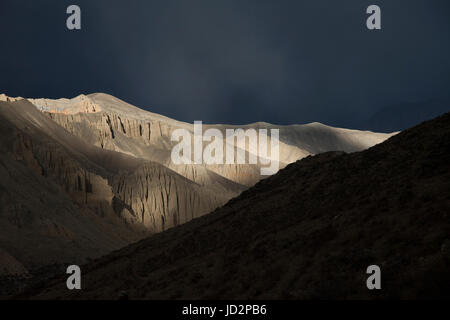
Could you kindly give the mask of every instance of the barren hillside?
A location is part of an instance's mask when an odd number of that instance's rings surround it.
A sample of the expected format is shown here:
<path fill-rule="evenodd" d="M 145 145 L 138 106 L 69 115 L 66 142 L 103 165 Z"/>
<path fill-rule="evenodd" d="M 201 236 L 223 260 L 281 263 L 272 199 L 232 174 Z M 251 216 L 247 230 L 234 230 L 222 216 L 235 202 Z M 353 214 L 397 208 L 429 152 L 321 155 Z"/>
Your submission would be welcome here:
<path fill-rule="evenodd" d="M 332 152 L 308 157 L 288 166 L 276 175 L 262 181 L 212 213 L 124 248 L 83 266 L 83 290 L 69 292 L 65 286 L 65 278 L 57 278 L 50 284 L 35 288 L 21 297 L 44 299 L 117 299 L 119 294 L 135 299 L 221 299 L 406 298 L 448 298 L 450 290 L 450 155 L 450 112 L 440 117 L 405 131 L 378 145 L 359 153 Z M 366 268 L 371 264 L 379 265 L 382 271 L 382 290 L 369 291 L 366 287 Z"/>

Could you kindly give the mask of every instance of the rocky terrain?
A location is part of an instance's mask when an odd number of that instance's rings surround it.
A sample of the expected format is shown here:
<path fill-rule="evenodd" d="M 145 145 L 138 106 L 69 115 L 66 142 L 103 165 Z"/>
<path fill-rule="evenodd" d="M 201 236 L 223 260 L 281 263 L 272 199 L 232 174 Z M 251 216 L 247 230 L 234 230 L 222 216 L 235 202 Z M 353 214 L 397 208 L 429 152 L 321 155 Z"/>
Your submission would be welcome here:
<path fill-rule="evenodd" d="M 1 94 L 0 102 L 0 274 L 9 277 L 6 282 L 17 276 L 22 280 L 44 272 L 48 266 L 81 263 L 100 256 L 150 235 L 172 228 L 211 212 L 259 181 L 261 164 L 217 165 L 174 165 L 170 156 L 174 142 L 170 140 L 172 131 L 181 127 L 193 132 L 193 125 L 142 110 L 114 97 L 104 94 L 81 95 L 72 99 L 32 99 L 14 98 Z M 350 152 L 362 150 L 381 142 L 393 135 L 328 127 L 318 123 L 280 127 L 280 159 L 282 167 L 308 155 L 334 150 Z M 269 129 L 278 127 L 265 123 L 255 123 L 242 128 Z M 233 126 L 204 124 L 204 129 L 216 128 L 225 134 L 225 129 Z M 255 151 L 244 143 L 247 156 Z"/>
<path fill-rule="evenodd" d="M 83 291 L 67 291 L 64 276 L 57 277 L 49 283 L 38 285 L 16 298 L 47 299 L 116 299 L 123 296 L 133 299 L 334 299 L 360 298 L 364 299 L 429 298 L 450 298 L 450 151 L 450 112 L 442 116 L 405 131 L 365 151 L 349 154 L 342 152 L 331 152 L 308 157 L 289 165 L 277 174 L 260 182 L 212 213 L 143 240 L 83 266 Z M 382 273 L 382 290 L 368 290 L 366 286 L 366 268 L 373 264 L 380 266 Z"/>
<path fill-rule="evenodd" d="M 82 262 L 88 257 L 96 257 L 135 241 L 152 232 L 158 232 L 206 213 L 227 201 L 231 195 L 225 193 L 217 194 L 179 175 L 173 171 L 157 163 L 98 148 L 72 135 L 39 111 L 27 99 L 11 103 L 0 102 L 1 139 L 0 172 L 0 231 L 1 265 L 0 274 L 19 273 L 55 262 Z"/>
<path fill-rule="evenodd" d="M 30 101 L 57 123 L 73 134 L 92 144 L 101 148 L 120 152 L 160 163 L 176 171 L 187 178 L 202 185 L 209 185 L 217 180 L 214 173 L 241 185 L 251 186 L 261 179 L 259 165 L 174 165 L 170 158 L 171 150 L 178 143 L 171 141 L 171 135 L 174 130 L 183 128 L 193 133 L 193 125 L 171 119 L 140 109 L 109 95 L 98 93 L 86 96 L 82 95 L 71 100 L 64 99 L 60 100 L 40 99 Z M 239 127 L 245 129 L 267 129 L 280 128 L 280 162 L 282 167 L 308 155 L 337 150 L 349 152 L 360 151 L 383 141 L 392 135 L 353 130 L 334 128 L 317 123 L 304 125 L 276 126 L 265 123 L 257 123 Z M 212 128 L 219 129 L 225 137 L 225 130 L 238 128 L 238 126 L 220 125 L 204 125 L 204 130 Z M 250 150 L 247 143 L 245 152 L 255 154 L 255 150 Z M 94 112 L 79 112 L 79 110 L 97 110 Z"/>

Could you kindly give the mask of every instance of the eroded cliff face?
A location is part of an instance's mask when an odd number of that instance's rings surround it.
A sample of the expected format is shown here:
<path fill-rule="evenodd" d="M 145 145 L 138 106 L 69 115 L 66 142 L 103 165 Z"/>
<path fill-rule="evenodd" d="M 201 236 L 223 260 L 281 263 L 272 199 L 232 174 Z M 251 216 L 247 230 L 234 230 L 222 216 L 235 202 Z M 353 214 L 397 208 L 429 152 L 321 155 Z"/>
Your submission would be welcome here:
<path fill-rule="evenodd" d="M 45 112 L 46 115 L 69 132 L 100 148 L 119 152 L 160 163 L 190 180 L 203 186 L 211 186 L 215 184 L 225 184 L 229 186 L 217 191 L 230 195 L 228 199 L 237 195 L 248 186 L 257 182 L 261 177 L 258 166 L 246 164 L 238 165 L 178 165 L 173 163 L 171 157 L 171 151 L 177 142 L 170 141 L 172 132 L 181 127 L 158 120 L 143 120 L 129 119 L 113 113 L 101 112 L 94 114 L 79 113 L 72 115 Z"/>
<path fill-rule="evenodd" d="M 104 113 L 67 115 L 62 114 L 46 113 L 52 120 L 64 127 L 67 131 L 84 139 L 101 148 L 115 151 L 165 163 L 167 168 L 155 163 L 148 162 L 131 172 L 125 172 L 112 178 L 112 182 L 116 208 L 119 208 L 120 216 L 130 223 L 140 223 L 153 232 L 159 232 L 207 213 L 226 203 L 230 199 L 243 191 L 244 187 L 230 181 L 208 170 L 204 166 L 184 165 L 175 165 L 171 163 L 167 149 L 169 148 L 170 126 L 159 121 L 153 121 L 147 122 L 135 120 L 123 119 L 117 115 L 109 115 Z M 84 175 L 76 174 L 75 178 L 83 180 Z M 80 182 L 76 180 L 69 183 L 78 186 Z M 176 175 L 172 170 L 182 175 Z"/>
<path fill-rule="evenodd" d="M 96 147 L 71 134 L 38 110 L 26 100 L 15 102 L 0 102 L 1 137 L 0 142 L 0 231 L 0 247 L 27 269 L 55 262 L 81 263 L 88 257 L 96 257 L 135 241 L 151 233 L 162 231 L 207 213 L 222 205 L 233 195 L 221 184 L 207 188 L 185 178 L 160 164 Z M 20 269 L 9 267 L 7 272 Z M 33 250 L 33 243 L 40 244 Z M 12 267 L 12 258 L 8 258 Z"/>
<path fill-rule="evenodd" d="M 22 102 L 7 104 L 0 102 L 0 109 L 0 194 L 0 248 L 7 253 L 2 255 L 2 259 L 8 263 L 8 268 L 0 268 L 0 274 L 14 274 L 34 269 L 47 264 L 58 263 L 82 263 L 89 257 L 97 257 L 146 236 L 143 228 L 138 228 L 128 225 L 114 212 L 112 204 L 113 192 L 106 179 L 81 162 L 65 148 L 45 133 L 37 131 L 36 123 L 44 124 L 46 118 L 37 116 L 34 123 L 15 117 L 15 111 L 23 107 Z M 29 103 L 26 108 L 33 108 Z M 22 124 L 19 128 L 16 123 Z"/>
<path fill-rule="evenodd" d="M 180 176 L 167 174 L 167 169 L 153 163 L 146 163 L 136 171 L 129 173 L 124 173 L 114 178 L 113 183 L 114 192 L 127 206 L 123 207 L 121 215 L 127 218 L 141 223 L 148 229 L 154 232 L 159 232 L 178 225 L 205 214 L 213 209 L 222 205 L 228 200 L 227 196 L 220 194 L 215 194 L 203 188 Z"/>
<path fill-rule="evenodd" d="M 20 270 L 20 264 L 27 270 L 53 262 L 82 263 L 88 257 L 96 257 L 137 240 L 151 233 L 156 233 L 184 223 L 213 211 L 261 179 L 261 164 L 191 165 L 177 165 L 172 162 L 171 151 L 176 142 L 170 141 L 173 130 L 182 128 L 192 132 L 193 126 L 139 109 L 111 96 L 99 94 L 59 100 L 11 98 L 0 94 L 0 151 L 0 248 L 4 250 L 3 258 L 10 266 L 7 270 Z M 304 126 L 289 126 L 280 129 L 280 167 L 310 154 L 335 148 L 352 151 L 372 145 L 388 137 L 313 124 Z M 243 127 L 255 129 L 270 129 L 275 127 L 264 122 Z M 216 128 L 225 135 L 226 125 L 205 125 L 203 129 Z M 254 151 L 245 143 L 246 159 Z"/>
<path fill-rule="evenodd" d="M 50 179 L 55 182 L 80 206 L 86 206 L 91 209 L 97 214 L 101 216 L 109 215 L 113 214 L 112 205 L 112 200 L 114 195 L 107 179 L 83 167 L 83 165 L 73 158 L 60 145 L 52 143 L 43 144 L 38 142 L 35 143 L 31 137 L 22 131 L 16 131 L 15 136 L 12 142 L 13 146 L 12 152 L 14 159 L 31 169 L 37 174 Z"/>
<path fill-rule="evenodd" d="M 177 165 L 172 162 L 171 151 L 177 142 L 171 141 L 172 132 L 177 129 L 184 128 L 193 134 L 193 125 L 174 120 L 142 110 L 111 96 L 103 94 L 94 94 L 88 96 L 84 96 L 86 101 L 97 106 L 96 112 L 79 112 L 79 97 L 72 99 L 72 109 L 68 101 L 64 109 L 59 106 L 59 100 L 48 100 L 40 101 L 37 107 L 57 123 L 73 134 L 101 148 L 121 152 L 132 156 L 157 162 L 177 172 L 190 180 L 202 185 L 210 185 L 216 183 L 216 178 L 212 178 L 211 172 L 239 185 L 233 187 L 235 196 L 242 190 L 242 186 L 248 187 L 253 185 L 262 178 L 260 168 L 265 166 L 259 162 L 255 164 L 248 164 L 218 165 L 197 164 L 189 165 Z M 277 126 L 266 123 L 255 123 L 241 127 L 244 129 L 263 130 L 279 129 L 280 134 L 279 145 L 279 167 L 283 168 L 288 164 L 310 155 L 330 151 L 340 150 L 348 152 L 360 151 L 383 141 L 392 135 L 333 128 L 317 123 L 305 125 Z M 204 125 L 202 130 L 217 129 L 222 133 L 224 140 L 226 136 L 226 129 L 237 129 L 237 126 L 215 125 Z M 248 142 L 243 142 L 247 160 L 250 154 L 258 154 L 258 150 L 249 146 Z M 226 141 L 222 142 L 224 156 L 226 153 Z M 270 146 L 272 137 L 264 136 Z M 207 144 L 203 143 L 203 151 Z"/>
<path fill-rule="evenodd" d="M 49 117 L 68 131 L 77 136 L 87 139 L 91 143 L 99 147 L 110 150 L 121 152 L 135 156 L 143 155 L 143 151 L 138 150 L 138 148 L 133 149 L 132 146 L 128 146 L 120 142 L 132 139 L 136 145 L 141 147 L 152 146 L 165 150 L 171 148 L 170 135 L 174 128 L 165 123 L 155 120 L 148 121 L 132 119 L 128 119 L 114 113 L 100 112 L 94 114 L 84 113 L 80 113 L 68 115 L 61 113 L 54 113 L 46 112 Z"/>
<path fill-rule="evenodd" d="M 203 184 L 198 184 L 157 163 L 128 157 L 114 163 L 111 158 L 119 157 L 119 154 L 93 147 L 98 154 L 93 155 L 84 142 L 57 126 L 52 129 L 52 121 L 42 114 L 34 114 L 39 124 L 39 130 L 44 127 L 47 131 L 43 135 L 56 135 L 59 142 L 64 141 L 72 146 L 72 141 L 77 147 L 76 154 L 72 153 L 59 143 L 46 138 L 43 144 L 22 131 L 16 130 L 15 137 L 11 140 L 14 159 L 21 162 L 36 173 L 55 181 L 77 204 L 87 206 L 101 216 L 116 214 L 124 218 L 127 223 L 136 223 L 145 225 L 151 231 L 158 232 L 206 213 L 223 204 L 243 188 L 218 177 L 214 176 L 207 181 L 205 173 Z M 122 128 L 120 117 L 114 117 L 112 122 Z M 139 164 L 130 167 L 122 164 L 128 160 Z M 130 134 L 132 126 L 127 125 L 123 131 Z M 66 128 L 70 129 L 73 123 L 68 120 Z M 113 164 L 106 165 L 105 157 Z M 66 116 L 77 118 L 82 114 Z M 55 114 L 56 118 L 63 118 L 63 115 Z M 92 120 L 91 125 L 97 123 Z M 47 125 L 41 123 L 47 121 Z"/>
<path fill-rule="evenodd" d="M 157 162 L 175 171 L 190 180 L 202 185 L 212 185 L 219 177 L 212 178 L 213 174 L 235 183 L 234 192 L 231 196 L 235 196 L 243 190 L 242 186 L 252 186 L 263 177 L 260 175 L 261 164 L 230 164 L 218 165 L 174 164 L 171 158 L 171 150 L 178 143 L 171 141 L 172 132 L 181 127 L 176 125 L 159 120 L 143 120 L 131 119 L 109 112 L 69 114 L 44 112 L 47 116 L 71 133 L 101 148 L 124 153 L 132 156 Z M 281 164 L 282 169 L 286 164 L 310 154 L 307 152 L 303 152 L 294 146 L 289 146 L 280 142 L 280 154 L 284 155 Z M 223 140 L 223 154 L 225 155 L 226 144 Z M 249 147 L 246 151 L 246 159 L 249 158 Z"/>

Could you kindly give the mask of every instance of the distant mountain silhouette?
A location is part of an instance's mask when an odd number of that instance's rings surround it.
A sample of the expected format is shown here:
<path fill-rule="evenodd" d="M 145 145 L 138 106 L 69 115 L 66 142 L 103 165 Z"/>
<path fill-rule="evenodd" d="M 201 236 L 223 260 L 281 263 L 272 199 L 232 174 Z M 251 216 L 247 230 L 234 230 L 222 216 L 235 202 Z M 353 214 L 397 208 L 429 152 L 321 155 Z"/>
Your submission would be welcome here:
<path fill-rule="evenodd" d="M 65 276 L 31 289 L 19 298 L 46 299 L 116 299 L 121 291 L 131 299 L 263 299 L 432 298 L 450 298 L 450 112 L 431 121 L 425 122 L 365 151 L 356 153 L 330 152 L 305 158 L 287 166 L 277 174 L 260 182 L 212 213 L 129 246 L 83 266 L 83 291 L 67 291 Z M 381 269 L 382 289 L 370 291 L 366 286 L 366 270 L 369 265 L 378 265 Z"/>
<path fill-rule="evenodd" d="M 450 101 L 434 100 L 420 103 L 412 103 L 398 104 L 383 108 L 377 112 L 367 120 L 367 122 L 364 128 L 367 129 L 379 132 L 394 132 L 404 130 L 420 123 L 424 121 L 432 119 L 446 112 L 450 112 Z"/>

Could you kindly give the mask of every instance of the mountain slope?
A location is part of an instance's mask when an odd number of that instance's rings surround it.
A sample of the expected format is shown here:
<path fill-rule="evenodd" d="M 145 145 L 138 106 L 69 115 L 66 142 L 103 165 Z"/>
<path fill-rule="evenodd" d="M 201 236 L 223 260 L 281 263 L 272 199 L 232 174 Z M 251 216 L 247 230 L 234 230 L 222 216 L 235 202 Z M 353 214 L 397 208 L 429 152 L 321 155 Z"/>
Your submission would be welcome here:
<path fill-rule="evenodd" d="M 83 290 L 70 292 L 65 287 L 65 278 L 58 278 L 44 287 L 37 287 L 20 297 L 37 298 L 93 299 L 117 298 L 119 292 L 125 291 L 129 298 L 174 299 L 210 298 L 214 299 L 247 298 L 257 299 L 290 298 L 449 298 L 450 286 L 450 151 L 450 113 L 398 134 L 387 141 L 362 152 L 350 154 L 332 152 L 306 158 L 288 166 L 277 174 L 260 182 L 213 213 L 131 245 L 83 266 Z M 366 268 L 373 264 L 380 265 L 382 272 L 382 290 L 369 291 L 366 287 Z"/>
<path fill-rule="evenodd" d="M 0 150 L 0 275 L 32 273 L 50 264 L 82 263 L 138 240 L 149 234 L 163 231 L 213 211 L 261 179 L 261 164 L 219 165 L 174 165 L 171 158 L 171 150 L 176 143 L 170 140 L 173 130 L 183 128 L 193 133 L 193 125 L 174 120 L 138 108 L 106 94 L 93 94 L 69 99 L 23 99 L 0 95 Z M 314 124 L 280 127 L 280 158 L 282 166 L 313 153 L 337 149 L 351 152 L 363 149 L 382 141 L 392 135 L 333 128 L 315 122 Z M 265 123 L 256 123 L 242 127 L 246 129 L 270 129 L 278 127 Z M 233 126 L 217 125 L 205 125 L 203 129 L 216 128 L 226 135 L 226 129 Z M 244 143 L 246 155 L 256 152 Z"/>
<path fill-rule="evenodd" d="M 231 192 L 237 195 L 241 190 L 236 186 L 229 190 L 230 183 L 224 185 L 225 181 L 216 175 L 241 185 L 251 186 L 261 179 L 260 170 L 261 165 L 174 165 L 171 160 L 171 150 L 178 143 L 171 141 L 171 135 L 174 130 L 181 128 L 193 133 L 193 125 L 171 119 L 140 109 L 109 95 L 98 93 L 86 96 L 82 95 L 71 100 L 29 99 L 38 108 L 71 133 L 94 145 L 105 149 L 117 151 L 133 156 L 157 162 L 175 171 L 189 179 L 204 186 L 221 185 L 225 192 Z M 226 136 L 225 130 L 237 128 L 250 129 L 280 129 L 280 161 L 282 167 L 308 155 L 329 151 L 339 150 L 349 152 L 360 151 L 383 141 L 393 135 L 353 130 L 334 128 L 317 123 L 305 125 L 277 126 L 265 123 L 256 123 L 240 127 L 225 125 L 204 125 L 204 130 L 213 128 L 218 129 Z M 245 153 L 256 153 L 246 145 Z"/>
<path fill-rule="evenodd" d="M 0 274 L 34 269 L 50 263 L 82 263 L 89 257 L 97 257 L 135 241 L 152 232 L 158 232 L 202 215 L 225 203 L 230 198 L 228 194 L 212 194 L 213 190 L 202 187 L 159 164 L 123 154 L 98 148 L 72 135 L 39 111 L 26 100 L 0 102 L 0 231 L 0 247 L 3 252 L 0 256 Z"/>

